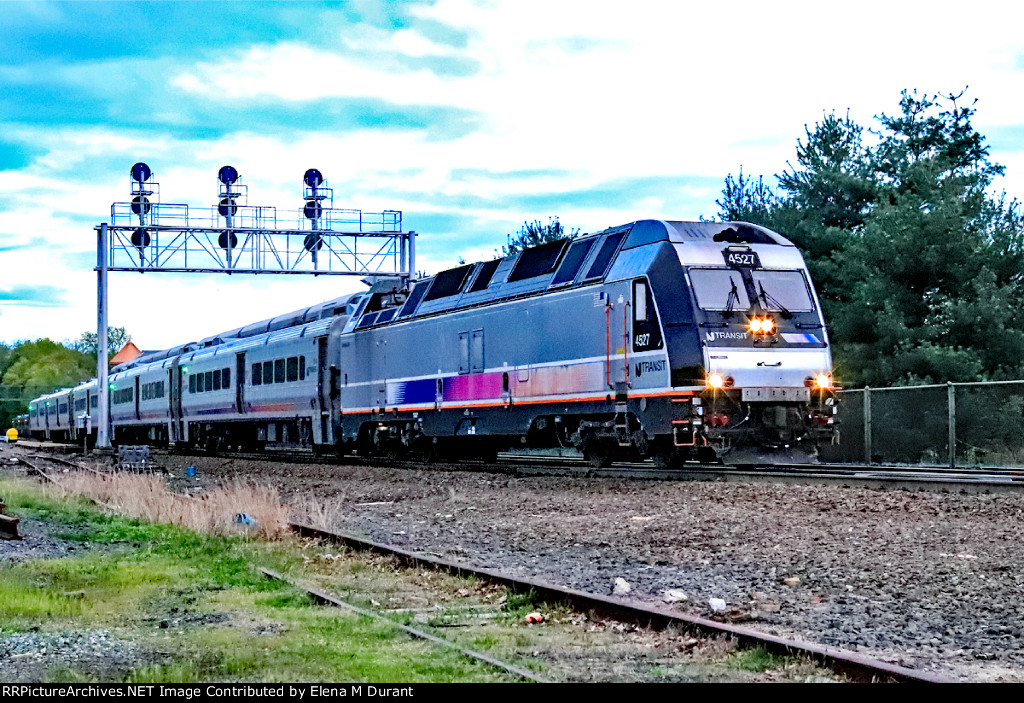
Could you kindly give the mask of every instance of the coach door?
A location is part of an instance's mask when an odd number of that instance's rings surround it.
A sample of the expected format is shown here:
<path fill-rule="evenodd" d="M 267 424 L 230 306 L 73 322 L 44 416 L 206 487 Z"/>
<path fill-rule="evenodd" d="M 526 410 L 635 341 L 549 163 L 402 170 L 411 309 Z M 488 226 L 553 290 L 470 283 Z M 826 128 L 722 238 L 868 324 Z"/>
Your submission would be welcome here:
<path fill-rule="evenodd" d="M 181 382 L 183 375 L 181 367 L 175 364 L 168 371 L 168 384 L 170 391 L 168 395 L 169 401 L 169 414 L 171 419 L 170 426 L 170 440 L 172 444 L 184 441 L 181 431 L 181 393 L 182 389 Z"/>
<path fill-rule="evenodd" d="M 246 371 L 245 352 L 236 354 L 236 409 L 239 414 L 245 413 L 245 398 L 244 394 Z"/>
<path fill-rule="evenodd" d="M 317 404 L 320 419 L 319 426 L 320 435 L 319 442 L 326 445 L 329 435 L 328 429 L 330 420 L 331 394 L 331 381 L 325 383 L 325 379 L 329 378 L 328 351 L 327 345 L 328 341 L 328 336 L 322 336 L 317 339 L 318 356 L 317 377 Z"/>

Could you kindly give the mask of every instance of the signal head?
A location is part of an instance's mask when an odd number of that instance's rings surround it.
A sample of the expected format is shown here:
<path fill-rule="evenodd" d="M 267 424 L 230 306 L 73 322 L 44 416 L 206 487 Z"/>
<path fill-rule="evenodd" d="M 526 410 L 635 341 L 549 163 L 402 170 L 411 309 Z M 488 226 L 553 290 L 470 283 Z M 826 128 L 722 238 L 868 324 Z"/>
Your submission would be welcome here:
<path fill-rule="evenodd" d="M 322 206 L 317 200 L 308 200 L 305 204 L 303 210 L 305 217 L 309 219 L 319 219 L 322 215 Z"/>
<path fill-rule="evenodd" d="M 143 162 L 136 162 L 131 168 L 130 173 L 132 180 L 141 184 L 151 178 L 152 172 L 149 166 Z"/>
<path fill-rule="evenodd" d="M 232 185 L 239 179 L 239 172 L 232 166 L 226 165 L 221 167 L 218 173 L 218 179 L 225 185 Z"/>
<path fill-rule="evenodd" d="M 317 187 L 323 183 L 323 177 L 321 172 L 317 169 L 312 168 L 305 171 L 303 178 L 303 181 L 308 187 L 313 188 Z"/>

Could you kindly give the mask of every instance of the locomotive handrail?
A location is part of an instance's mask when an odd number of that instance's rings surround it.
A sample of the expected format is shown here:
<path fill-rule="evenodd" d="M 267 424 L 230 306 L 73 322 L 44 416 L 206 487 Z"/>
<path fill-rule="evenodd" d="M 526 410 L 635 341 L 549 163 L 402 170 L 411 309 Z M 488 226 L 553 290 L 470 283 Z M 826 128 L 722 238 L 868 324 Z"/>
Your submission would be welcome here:
<path fill-rule="evenodd" d="M 630 387 L 628 379 L 628 350 L 630 342 L 629 324 L 628 323 L 630 302 L 628 300 L 624 306 L 624 384 L 626 388 Z"/>
<path fill-rule="evenodd" d="M 606 304 L 606 384 L 609 389 L 613 388 L 610 379 L 610 313 L 612 306 L 610 300 Z"/>

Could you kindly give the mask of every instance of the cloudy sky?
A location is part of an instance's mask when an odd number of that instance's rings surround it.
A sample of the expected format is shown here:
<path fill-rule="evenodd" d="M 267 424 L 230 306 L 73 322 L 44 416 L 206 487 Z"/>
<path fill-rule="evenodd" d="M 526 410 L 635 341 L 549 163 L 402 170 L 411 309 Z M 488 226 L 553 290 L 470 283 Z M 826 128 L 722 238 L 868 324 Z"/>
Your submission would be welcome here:
<path fill-rule="evenodd" d="M 993 158 L 1008 168 L 998 187 L 1024 197 L 1024 11 L 1008 3 L 862 2 L 857 4 L 760 2 L 574 2 L 563 0 L 381 2 L 358 0 L 344 3 L 0 2 L 0 341 L 43 337 L 73 339 L 96 325 L 95 225 L 109 219 L 111 202 L 128 200 L 130 166 L 140 160 L 150 163 L 164 201 L 207 207 L 215 202 L 219 166 L 234 164 L 249 187 L 249 203 L 288 209 L 301 207 L 301 174 L 310 166 L 320 169 L 334 189 L 334 207 L 402 210 L 405 229 L 418 231 L 418 268 L 433 273 L 456 262 L 489 257 L 524 220 L 558 218 L 585 233 L 641 218 L 693 219 L 713 215 L 727 173 L 774 174 L 784 169 L 806 124 L 835 109 L 868 126 L 876 114 L 896 112 L 901 89 L 948 93 L 969 86 L 968 96 L 978 100 L 975 124 L 988 137 Z M 112 274 L 110 324 L 126 327 L 142 349 L 163 348 L 362 288 L 353 278 L 247 277 Z"/>

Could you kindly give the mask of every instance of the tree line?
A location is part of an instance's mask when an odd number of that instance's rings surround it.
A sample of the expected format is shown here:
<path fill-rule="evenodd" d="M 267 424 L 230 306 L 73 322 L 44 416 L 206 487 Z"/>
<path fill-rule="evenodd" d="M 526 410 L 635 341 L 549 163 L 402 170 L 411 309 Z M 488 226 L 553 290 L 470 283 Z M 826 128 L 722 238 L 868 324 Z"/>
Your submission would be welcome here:
<path fill-rule="evenodd" d="M 1019 201 L 992 190 L 1004 167 L 991 159 L 985 137 L 974 128 L 975 104 L 961 94 L 926 95 L 904 90 L 894 114 L 880 114 L 868 128 L 855 122 L 849 115 L 826 114 L 797 140 L 795 157 L 769 183 L 763 175 L 726 175 L 716 218 L 762 224 L 790 239 L 802 251 L 821 300 L 829 328 L 837 378 L 845 387 L 901 385 L 1024 378 L 1024 222 Z M 96 336 L 88 331 L 76 342 L 62 345 L 47 339 L 0 346 L 0 428 L 24 410 L 31 397 L 92 378 L 96 367 Z M 502 255 L 579 233 L 566 230 L 556 217 L 543 224 L 535 219 L 505 241 Z M 122 328 L 112 328 L 109 348 L 113 354 L 131 339 Z"/>
<path fill-rule="evenodd" d="M 72 387 L 95 376 L 97 365 L 96 332 L 85 332 L 77 341 L 60 343 L 47 339 L 16 342 L 10 345 L 0 344 L 0 432 L 9 427 L 14 417 L 27 411 L 27 403 L 42 394 L 49 393 L 59 388 Z M 123 327 L 113 327 L 108 330 L 108 348 L 111 357 L 132 339 Z"/>
<path fill-rule="evenodd" d="M 797 141 L 795 161 L 775 177 L 777 188 L 767 186 L 764 177 L 726 176 L 718 218 L 760 223 L 786 236 L 802 250 L 823 305 L 829 327 L 838 378 L 847 386 L 876 386 L 1024 378 L 1024 246 L 1024 223 L 1018 201 L 991 190 L 994 180 L 1005 168 L 991 159 L 985 138 L 971 125 L 976 109 L 960 95 L 926 96 L 904 90 L 896 114 L 876 116 L 876 124 L 866 129 L 846 115 L 827 114 Z"/>

